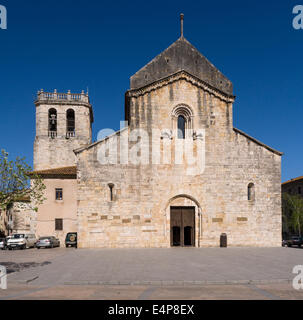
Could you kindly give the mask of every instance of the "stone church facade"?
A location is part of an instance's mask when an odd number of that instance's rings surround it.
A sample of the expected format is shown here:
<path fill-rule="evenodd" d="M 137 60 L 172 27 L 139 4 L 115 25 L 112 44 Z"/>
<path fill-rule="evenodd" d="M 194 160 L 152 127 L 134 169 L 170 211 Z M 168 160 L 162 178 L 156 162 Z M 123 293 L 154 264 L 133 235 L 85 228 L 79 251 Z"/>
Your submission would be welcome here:
<path fill-rule="evenodd" d="M 177 246 L 207 247 L 219 245 L 220 235 L 226 232 L 229 246 L 281 246 L 281 152 L 275 150 L 233 127 L 233 84 L 193 46 L 182 35 L 176 42 L 130 78 L 130 90 L 125 93 L 125 119 L 127 126 L 100 141 L 92 143 L 93 110 L 87 94 L 69 94 L 39 92 L 36 102 L 37 129 L 34 150 L 34 170 L 42 175 L 49 192 L 45 205 L 38 211 L 36 219 L 37 235 L 56 234 L 63 241 L 65 233 L 78 231 L 78 248 L 168 247 Z M 187 152 L 192 152 L 198 161 L 190 162 L 187 158 Z M 57 199 L 58 189 L 63 193 L 63 199 Z M 175 152 L 181 149 L 181 156 Z M 65 198 L 66 190 L 70 196 Z M 187 142 L 191 150 L 186 148 Z"/>

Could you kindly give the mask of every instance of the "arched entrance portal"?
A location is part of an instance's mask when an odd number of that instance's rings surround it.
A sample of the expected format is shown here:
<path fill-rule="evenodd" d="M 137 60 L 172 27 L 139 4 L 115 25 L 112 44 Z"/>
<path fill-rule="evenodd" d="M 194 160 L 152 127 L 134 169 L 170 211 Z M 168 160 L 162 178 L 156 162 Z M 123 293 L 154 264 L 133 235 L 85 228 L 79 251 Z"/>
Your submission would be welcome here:
<path fill-rule="evenodd" d="M 195 247 L 195 207 L 175 207 L 171 206 L 170 213 L 171 245 L 173 247 L 179 246 L 184 247 Z"/>
<path fill-rule="evenodd" d="M 200 247 L 201 243 L 202 229 L 202 210 L 200 205 L 198 201 L 193 197 L 187 194 L 179 194 L 169 199 L 166 205 L 164 210 L 166 218 L 164 228 L 164 234 L 167 240 L 167 245 L 173 247 L 183 246 L 188 247 Z"/>

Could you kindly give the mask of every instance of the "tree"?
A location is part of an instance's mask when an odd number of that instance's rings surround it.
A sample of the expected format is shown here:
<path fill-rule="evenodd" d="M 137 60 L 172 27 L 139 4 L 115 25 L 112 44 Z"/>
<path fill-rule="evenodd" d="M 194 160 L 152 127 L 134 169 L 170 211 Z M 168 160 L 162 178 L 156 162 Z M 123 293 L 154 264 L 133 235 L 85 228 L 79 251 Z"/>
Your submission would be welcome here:
<path fill-rule="evenodd" d="M 303 225 L 303 199 L 301 196 L 297 195 L 291 195 L 287 193 L 283 193 L 282 204 L 282 208 L 284 224 L 286 226 L 295 232 L 298 232 L 300 237 Z"/>
<path fill-rule="evenodd" d="M 8 159 L 8 154 L 5 150 L 1 150 L 0 159 L 0 209 L 7 210 L 15 201 L 22 201 L 23 199 L 30 198 L 31 202 L 30 203 L 31 209 L 37 211 L 39 206 L 45 201 L 44 194 L 45 186 L 41 177 L 34 173 L 32 173 L 31 167 L 26 163 L 24 158 L 17 157 L 14 161 Z"/>

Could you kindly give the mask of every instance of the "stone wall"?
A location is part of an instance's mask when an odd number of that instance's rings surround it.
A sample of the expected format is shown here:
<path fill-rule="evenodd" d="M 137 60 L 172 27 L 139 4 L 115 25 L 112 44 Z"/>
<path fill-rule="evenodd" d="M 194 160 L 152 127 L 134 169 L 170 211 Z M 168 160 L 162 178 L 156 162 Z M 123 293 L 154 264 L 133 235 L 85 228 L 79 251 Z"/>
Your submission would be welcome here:
<path fill-rule="evenodd" d="M 88 104 L 72 102 L 57 102 L 53 101 L 47 102 L 43 101 L 41 102 L 36 102 L 36 136 L 34 146 L 34 170 L 39 170 L 70 166 L 75 165 L 76 159 L 73 150 L 90 143 L 92 139 L 91 127 L 92 115 Z M 75 112 L 75 126 L 76 136 L 67 139 L 66 134 L 66 111 L 72 108 Z M 57 137 L 52 139 L 48 134 L 48 111 L 52 108 L 57 109 Z"/>
<path fill-rule="evenodd" d="M 229 246 L 281 246 L 281 154 L 275 152 L 233 129 L 232 112 L 232 98 L 223 95 L 184 75 L 142 89 L 129 92 L 127 110 L 129 127 L 118 134 L 77 153 L 78 157 L 78 195 L 79 247 L 170 247 L 170 206 L 175 205 L 192 206 L 196 207 L 196 246 L 219 246 L 220 233 L 227 233 Z M 174 129 L 176 125 L 173 112 L 176 107 L 182 105 L 192 111 L 192 130 L 205 129 L 205 135 L 199 139 L 192 138 L 195 150 L 205 143 L 205 170 L 201 173 L 196 166 L 174 164 L 174 154 L 171 164 L 153 164 L 151 160 L 154 153 L 141 152 L 142 159 L 150 159 L 149 164 L 102 164 L 97 160 L 99 152 L 105 145 L 117 140 L 118 145 L 134 128 L 142 128 L 150 134 L 156 128 L 161 132 Z M 155 137 L 161 146 L 157 152 L 162 160 L 164 152 L 170 143 L 174 146 L 177 142 L 176 133 L 172 131 L 172 138 L 167 135 Z M 255 200 L 248 202 L 247 189 L 251 182 L 255 187 Z M 114 184 L 113 197 L 111 202 L 109 183 Z M 128 148 L 131 154 L 135 142 L 131 142 Z M 142 146 L 151 152 L 151 147 Z"/>

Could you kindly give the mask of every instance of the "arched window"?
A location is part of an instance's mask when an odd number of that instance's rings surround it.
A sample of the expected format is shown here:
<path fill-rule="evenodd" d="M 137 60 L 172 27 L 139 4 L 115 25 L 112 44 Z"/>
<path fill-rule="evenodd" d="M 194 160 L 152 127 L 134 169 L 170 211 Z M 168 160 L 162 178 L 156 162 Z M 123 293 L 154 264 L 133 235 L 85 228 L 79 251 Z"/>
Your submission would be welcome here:
<path fill-rule="evenodd" d="M 67 137 L 74 137 L 75 135 L 75 113 L 73 109 L 68 109 L 66 113 L 67 125 Z"/>
<path fill-rule="evenodd" d="M 177 132 L 176 137 L 179 139 L 184 139 L 192 136 L 193 132 L 193 114 L 191 110 L 188 106 L 184 105 L 180 105 L 176 107 L 175 107 L 172 113 L 173 129 L 178 131 Z"/>
<path fill-rule="evenodd" d="M 185 139 L 185 129 L 186 121 L 183 115 L 180 115 L 178 118 L 178 138 L 181 139 Z"/>
<path fill-rule="evenodd" d="M 255 187 L 253 183 L 250 183 L 248 186 L 248 201 L 254 201 L 255 199 Z"/>
<path fill-rule="evenodd" d="M 49 137 L 54 138 L 57 136 L 57 113 L 56 109 L 52 109 L 54 108 L 50 109 L 49 108 L 48 116 L 49 122 L 48 120 L 49 126 L 48 130 L 49 134 Z"/>
<path fill-rule="evenodd" d="M 110 194 L 110 201 L 114 201 L 114 184 L 113 183 L 109 183 L 108 186 L 109 186 Z"/>

